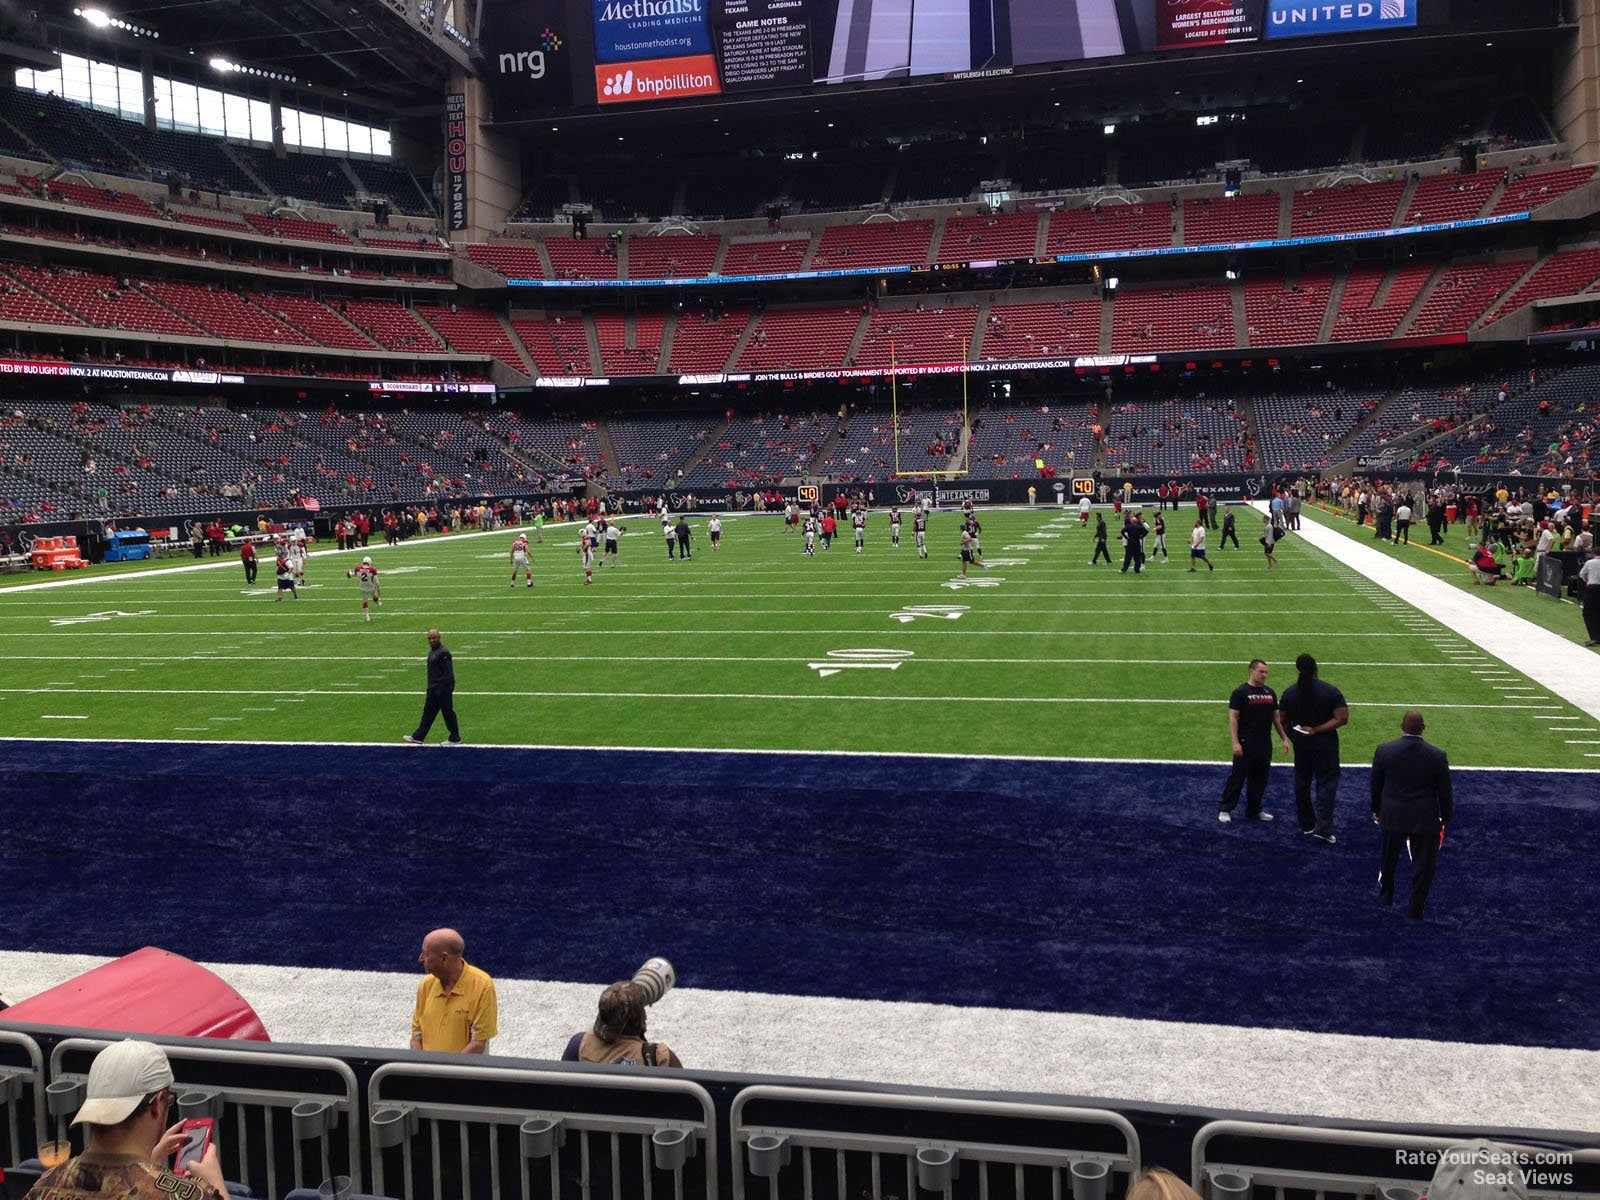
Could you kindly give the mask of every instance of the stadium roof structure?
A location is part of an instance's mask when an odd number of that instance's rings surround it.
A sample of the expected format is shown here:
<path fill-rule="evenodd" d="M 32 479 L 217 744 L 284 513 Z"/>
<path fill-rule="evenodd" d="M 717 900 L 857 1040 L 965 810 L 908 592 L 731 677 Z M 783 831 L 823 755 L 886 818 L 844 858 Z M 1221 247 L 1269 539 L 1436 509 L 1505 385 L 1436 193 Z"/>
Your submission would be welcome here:
<path fill-rule="evenodd" d="M 204 62 L 219 56 L 257 69 L 291 75 L 306 90 L 344 96 L 393 110 L 414 109 L 421 98 L 443 97 L 452 69 L 471 70 L 470 33 L 479 0 L 107 0 L 106 15 L 157 32 L 158 40 L 135 36 L 115 25 L 93 29 L 111 45 L 120 43 L 173 61 Z M 41 0 L 34 16 L 8 6 L 2 18 L 6 33 L 27 45 L 49 38 L 52 29 L 78 36 L 90 31 L 76 12 L 85 6 L 73 0 Z"/>

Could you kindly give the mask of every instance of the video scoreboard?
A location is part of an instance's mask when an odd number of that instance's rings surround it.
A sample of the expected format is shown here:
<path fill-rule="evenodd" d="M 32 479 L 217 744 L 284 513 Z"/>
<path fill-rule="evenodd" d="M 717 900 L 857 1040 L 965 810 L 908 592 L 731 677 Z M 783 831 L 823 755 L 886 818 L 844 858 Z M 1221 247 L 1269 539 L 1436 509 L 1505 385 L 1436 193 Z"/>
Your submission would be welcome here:
<path fill-rule="evenodd" d="M 736 97 L 918 79 L 985 78 L 1112 58 L 1285 39 L 1405 30 L 1419 25 L 1419 4 L 1444 12 L 1447 0 L 484 0 L 482 37 L 488 81 L 495 94 L 500 118 L 647 105 L 691 98 Z"/>

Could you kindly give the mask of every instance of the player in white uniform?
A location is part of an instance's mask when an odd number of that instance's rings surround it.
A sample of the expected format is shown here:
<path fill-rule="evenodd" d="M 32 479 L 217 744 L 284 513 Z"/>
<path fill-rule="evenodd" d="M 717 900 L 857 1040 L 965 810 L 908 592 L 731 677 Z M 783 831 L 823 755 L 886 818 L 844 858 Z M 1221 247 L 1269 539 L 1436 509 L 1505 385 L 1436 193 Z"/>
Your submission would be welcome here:
<path fill-rule="evenodd" d="M 520 534 L 513 540 L 510 556 L 512 568 L 511 577 L 511 586 L 515 588 L 518 572 L 522 571 L 526 579 L 526 586 L 530 588 L 534 586 L 531 576 L 531 559 L 529 551 L 529 544 L 526 534 Z"/>
<path fill-rule="evenodd" d="M 1078 508 L 1080 519 L 1080 527 L 1087 527 L 1089 520 L 1091 508 L 1091 501 L 1088 495 L 1080 497 Z"/>
<path fill-rule="evenodd" d="M 283 592 L 288 589 L 294 599 L 298 601 L 298 592 L 295 582 L 294 568 L 287 540 L 280 540 L 276 550 L 275 574 L 277 595 L 275 602 L 282 602 Z"/>
<path fill-rule="evenodd" d="M 620 535 L 625 529 L 615 522 L 608 522 L 604 535 L 604 561 L 612 567 L 616 567 L 619 562 L 618 552 Z"/>
<path fill-rule="evenodd" d="M 722 531 L 722 523 L 718 517 L 714 516 L 709 519 L 707 528 L 712 551 L 717 552 L 720 548 L 720 539 Z"/>
<path fill-rule="evenodd" d="M 913 519 L 914 538 L 919 558 L 927 559 L 928 555 L 926 543 L 927 514 L 925 508 L 916 512 Z"/>
<path fill-rule="evenodd" d="M 815 517 L 807 517 L 804 522 L 804 554 L 808 556 L 815 556 L 815 543 L 818 522 Z"/>
<path fill-rule="evenodd" d="M 857 510 L 852 517 L 852 524 L 854 539 L 854 552 L 859 555 L 863 553 L 864 543 L 864 534 L 866 522 L 866 516 L 864 512 Z"/>
<path fill-rule="evenodd" d="M 581 560 L 585 576 L 585 586 L 593 584 L 594 538 L 592 533 L 587 528 L 580 539 L 578 553 Z"/>
<path fill-rule="evenodd" d="M 305 582 L 304 575 L 304 567 L 307 556 L 304 530 L 296 526 L 291 532 L 290 551 L 290 558 L 294 576 L 298 586 L 303 586 Z"/>
<path fill-rule="evenodd" d="M 371 621 L 370 605 L 382 605 L 377 571 L 370 557 L 364 557 L 361 564 L 352 570 L 347 570 L 347 578 L 355 578 L 358 582 L 362 597 L 362 606 L 365 619 Z"/>
<path fill-rule="evenodd" d="M 889 521 L 891 529 L 891 543 L 892 547 L 899 547 L 900 540 L 901 523 L 902 519 L 897 507 L 891 509 Z"/>

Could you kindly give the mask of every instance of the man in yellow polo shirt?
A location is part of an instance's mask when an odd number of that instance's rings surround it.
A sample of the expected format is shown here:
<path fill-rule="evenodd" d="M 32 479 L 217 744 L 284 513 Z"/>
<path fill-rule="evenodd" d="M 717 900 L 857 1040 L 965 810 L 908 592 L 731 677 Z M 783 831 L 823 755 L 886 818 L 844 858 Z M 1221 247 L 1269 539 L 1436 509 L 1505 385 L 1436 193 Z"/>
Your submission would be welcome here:
<path fill-rule="evenodd" d="M 486 1054 L 490 1039 L 497 1035 L 497 1002 L 493 980 L 486 972 L 464 961 L 464 938 L 454 929 L 442 928 L 430 932 L 423 940 L 419 961 L 428 975 L 419 983 L 410 1045 L 413 1050 Z"/>

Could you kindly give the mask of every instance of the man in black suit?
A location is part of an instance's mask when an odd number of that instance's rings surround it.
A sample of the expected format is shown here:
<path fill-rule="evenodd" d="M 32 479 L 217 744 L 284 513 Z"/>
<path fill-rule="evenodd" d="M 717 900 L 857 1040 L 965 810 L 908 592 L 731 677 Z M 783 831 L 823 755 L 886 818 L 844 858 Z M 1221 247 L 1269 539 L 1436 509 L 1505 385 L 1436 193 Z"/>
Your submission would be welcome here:
<path fill-rule="evenodd" d="M 1375 752 L 1371 773 L 1372 816 L 1384 832 L 1379 884 L 1381 901 L 1387 906 L 1393 904 L 1396 868 L 1402 848 L 1409 842 L 1412 860 L 1412 884 L 1407 918 L 1421 920 L 1434 873 L 1444 827 L 1453 816 L 1453 796 L 1447 753 L 1424 742 L 1421 736 L 1425 726 L 1421 714 L 1407 710 L 1401 721 L 1402 737 L 1380 745 Z"/>

